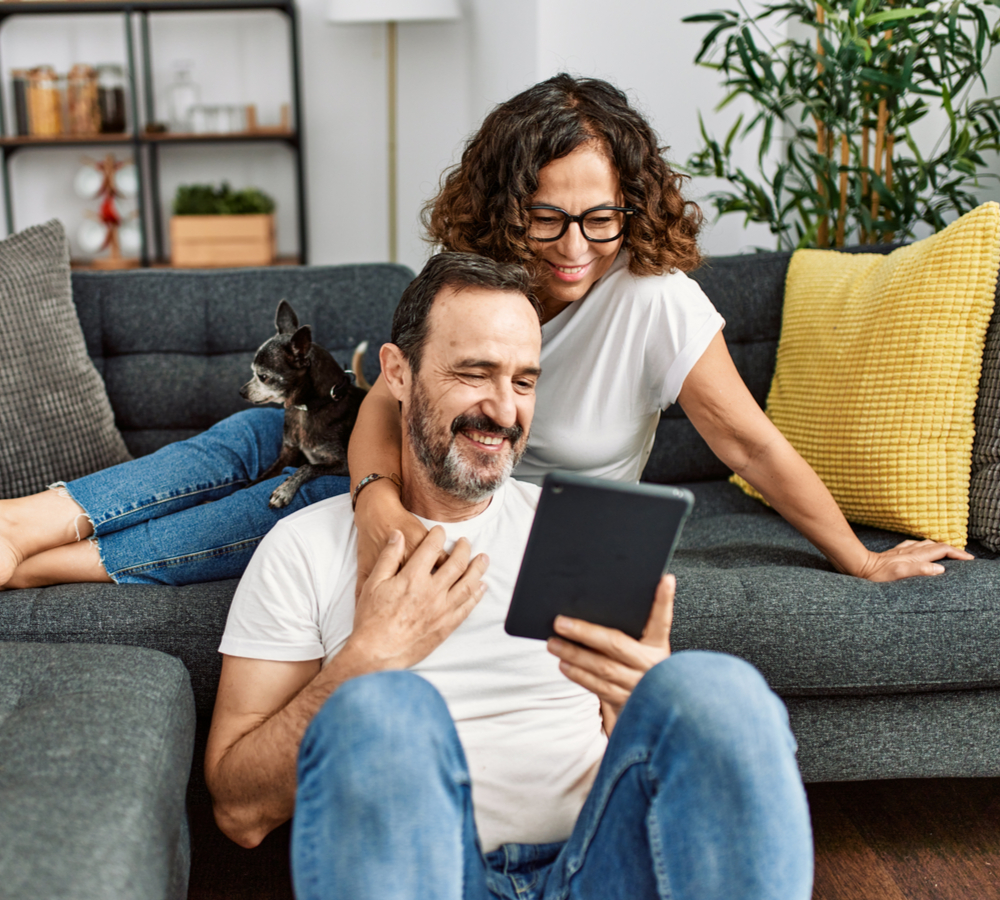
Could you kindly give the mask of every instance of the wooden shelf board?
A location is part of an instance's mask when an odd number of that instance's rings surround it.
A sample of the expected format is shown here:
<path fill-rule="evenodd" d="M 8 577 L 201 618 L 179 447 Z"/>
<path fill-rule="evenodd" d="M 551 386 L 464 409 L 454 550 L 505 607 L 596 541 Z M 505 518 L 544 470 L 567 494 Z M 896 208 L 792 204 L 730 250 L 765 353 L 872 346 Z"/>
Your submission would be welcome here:
<path fill-rule="evenodd" d="M 94 133 L 92 134 L 70 134 L 46 136 L 7 136 L 0 138 L 0 146 L 13 147 L 42 146 L 70 146 L 94 144 L 131 144 L 133 139 L 130 133 Z M 33 0 L 20 0 L 20 2 L 33 2 Z"/>
<path fill-rule="evenodd" d="M 0 146 L 9 147 L 72 146 L 82 146 L 96 144 L 131 144 L 136 140 L 143 144 L 230 142 L 286 141 L 293 142 L 298 138 L 295 130 L 268 129 L 264 130 L 237 132 L 185 134 L 173 133 L 143 133 L 134 138 L 130 133 L 108 134 L 99 133 L 89 134 L 70 134 L 47 136 L 9 136 L 0 138 Z M 19 0 L 19 2 L 34 2 L 34 0 Z"/>
<path fill-rule="evenodd" d="M 145 133 L 140 136 L 140 141 L 146 143 L 192 143 L 222 141 L 260 141 L 275 140 L 292 141 L 297 139 L 297 132 L 293 130 L 275 128 L 273 129 L 260 129 L 253 131 L 209 133 L 174 133 L 170 132 L 156 133 Z M 21 0 L 21 2 L 31 2 L 31 0 Z"/>
<path fill-rule="evenodd" d="M 71 268 L 75 271 L 110 271 L 99 269 L 93 266 L 90 260 L 85 260 L 75 259 L 71 261 Z M 275 266 L 296 266 L 301 264 L 300 258 L 296 255 L 291 255 L 287 256 L 278 256 L 273 264 Z M 155 261 L 150 263 L 149 268 L 162 269 L 168 269 L 173 268 L 169 261 Z M 189 271 L 212 271 L 208 268 L 196 269 Z M 137 271 L 136 267 L 124 271 Z"/>

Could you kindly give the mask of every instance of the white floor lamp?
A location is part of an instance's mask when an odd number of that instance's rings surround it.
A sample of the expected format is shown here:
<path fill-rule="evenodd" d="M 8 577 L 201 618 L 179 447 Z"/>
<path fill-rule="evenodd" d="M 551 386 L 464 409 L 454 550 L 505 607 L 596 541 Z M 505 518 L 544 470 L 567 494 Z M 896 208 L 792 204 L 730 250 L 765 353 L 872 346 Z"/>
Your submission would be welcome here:
<path fill-rule="evenodd" d="M 405 21 L 429 21 L 458 19 L 460 15 L 459 0 L 329 0 L 327 20 L 340 24 L 385 22 L 387 27 L 387 96 L 388 118 L 388 186 L 389 262 L 397 262 L 397 222 L 398 218 L 397 173 L 397 23 Z"/>

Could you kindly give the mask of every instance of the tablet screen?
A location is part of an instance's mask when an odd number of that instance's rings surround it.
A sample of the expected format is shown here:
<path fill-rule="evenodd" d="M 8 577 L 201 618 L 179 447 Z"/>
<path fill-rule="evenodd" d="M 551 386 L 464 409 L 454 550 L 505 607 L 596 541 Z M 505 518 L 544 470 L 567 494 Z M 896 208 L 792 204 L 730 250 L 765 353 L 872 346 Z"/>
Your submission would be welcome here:
<path fill-rule="evenodd" d="M 693 495 L 687 490 L 662 485 L 613 482 L 574 474 L 557 472 L 546 476 L 505 624 L 508 634 L 545 640 L 552 635 L 555 615 L 562 614 L 618 629 L 638 639 L 646 623 L 658 583 L 667 566 L 693 502 Z"/>

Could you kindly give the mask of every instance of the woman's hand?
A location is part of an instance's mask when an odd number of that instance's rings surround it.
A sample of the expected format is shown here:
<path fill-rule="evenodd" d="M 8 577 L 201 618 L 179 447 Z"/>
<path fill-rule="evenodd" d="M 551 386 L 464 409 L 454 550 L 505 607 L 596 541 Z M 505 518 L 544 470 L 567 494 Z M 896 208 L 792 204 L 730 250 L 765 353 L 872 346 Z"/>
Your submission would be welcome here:
<path fill-rule="evenodd" d="M 634 689 L 647 671 L 670 655 L 670 634 L 676 583 L 673 575 L 664 575 L 658 584 L 652 608 L 641 639 L 637 641 L 620 631 L 564 616 L 556 617 L 554 627 L 559 637 L 549 638 L 546 648 L 561 660 L 560 670 L 570 679 L 598 696 L 601 704 L 605 733 L 610 735 L 619 714 Z"/>
<path fill-rule="evenodd" d="M 358 573 L 355 594 L 357 600 L 392 532 L 397 531 L 402 533 L 405 544 L 402 560 L 407 560 L 428 534 L 426 527 L 402 505 L 398 488 L 387 478 L 371 482 L 358 494 L 355 512 L 355 521 L 358 531 Z"/>
<path fill-rule="evenodd" d="M 916 576 L 930 576 L 944 574 L 946 568 L 934 561 L 944 558 L 963 560 L 970 560 L 976 558 L 971 554 L 949 545 L 928 540 L 906 540 L 889 550 L 879 553 L 869 551 L 867 561 L 860 571 L 846 574 L 853 574 L 874 582 L 888 582 Z"/>

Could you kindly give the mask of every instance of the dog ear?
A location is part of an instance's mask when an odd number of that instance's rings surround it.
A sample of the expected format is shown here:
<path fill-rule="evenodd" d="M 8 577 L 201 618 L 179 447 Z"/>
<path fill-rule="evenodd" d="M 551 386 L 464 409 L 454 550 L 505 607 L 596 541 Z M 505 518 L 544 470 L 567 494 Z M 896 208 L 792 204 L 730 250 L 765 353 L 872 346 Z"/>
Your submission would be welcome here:
<path fill-rule="evenodd" d="M 290 346 L 293 357 L 293 364 L 299 366 L 303 366 L 307 365 L 307 359 L 310 346 L 312 342 L 311 335 L 311 329 L 309 325 L 304 325 L 296 330 L 291 338 Z"/>
<path fill-rule="evenodd" d="M 298 320 L 296 314 L 290 305 L 286 300 L 282 299 L 279 303 L 276 314 L 275 325 L 279 334 L 292 334 L 298 327 Z"/>

